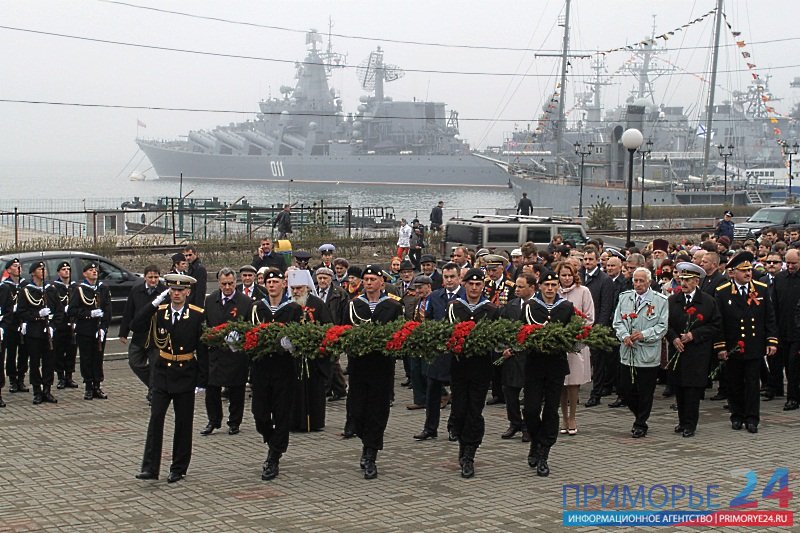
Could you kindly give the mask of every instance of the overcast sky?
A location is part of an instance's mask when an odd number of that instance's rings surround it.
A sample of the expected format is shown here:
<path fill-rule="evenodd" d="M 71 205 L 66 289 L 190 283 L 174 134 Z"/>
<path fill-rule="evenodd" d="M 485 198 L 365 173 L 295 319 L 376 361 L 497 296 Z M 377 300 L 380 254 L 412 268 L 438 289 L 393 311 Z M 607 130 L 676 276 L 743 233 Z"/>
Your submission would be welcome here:
<path fill-rule="evenodd" d="M 557 25 L 565 2 L 553 0 L 505 2 L 466 0 L 455 2 L 416 1 L 173 1 L 131 0 L 129 5 L 92 0 L 6 1 L 0 3 L 0 26 L 164 47 L 294 61 L 305 58 L 304 30 L 312 28 L 327 32 L 329 16 L 335 33 L 369 38 L 332 37 L 334 50 L 346 54 L 348 65 L 358 65 L 378 44 L 385 50 L 385 61 L 407 69 L 483 72 L 487 75 L 468 75 L 410 72 L 385 88 L 395 100 L 417 98 L 441 101 L 460 112 L 462 135 L 476 147 L 496 144 L 517 124 L 533 123 L 557 81 L 558 59 L 534 57 L 533 52 L 488 50 L 395 43 L 384 39 L 556 51 L 561 47 L 562 29 Z M 258 99 L 279 95 L 280 85 L 295 85 L 293 64 L 252 59 L 225 58 L 124 46 L 0 29 L 0 99 L 230 110 L 256 112 Z M 27 176 L 40 172 L 70 175 L 83 165 L 101 165 L 104 172 L 120 169 L 136 151 L 137 118 L 147 125 L 140 136 L 172 139 L 189 131 L 251 118 L 242 114 L 88 108 L 0 102 L 0 178 Z M 655 34 L 671 31 L 715 8 L 716 0 L 572 0 L 572 49 L 605 50 L 637 42 L 650 35 L 655 18 Z M 799 97 L 788 83 L 800 73 L 800 37 L 797 32 L 800 1 L 726 0 L 725 11 L 762 75 L 772 73 L 771 92 L 784 99 L 774 104 L 778 112 L 788 112 Z M 713 16 L 670 37 L 664 59 L 691 74 L 709 71 Z M 693 74 L 660 79 L 656 87 L 656 103 L 700 109 L 705 93 L 704 83 Z M 725 99 L 729 90 L 745 90 L 751 76 L 724 23 L 720 71 L 719 84 L 717 102 Z M 342 95 L 346 111 L 353 111 L 361 94 L 353 69 L 341 69 L 332 76 L 331 83 Z M 199 19 L 135 8 L 130 5 L 155 7 L 198 15 L 301 30 L 294 32 Z M 635 81 L 619 75 L 605 91 L 607 107 L 625 100 Z M 581 91 L 591 72 L 588 60 L 574 59 L 570 81 Z M 612 73 L 631 56 L 627 51 L 607 55 L 607 72 Z M 527 78 L 494 75 L 490 73 L 528 73 Z M 504 119 L 496 124 L 483 119 Z"/>

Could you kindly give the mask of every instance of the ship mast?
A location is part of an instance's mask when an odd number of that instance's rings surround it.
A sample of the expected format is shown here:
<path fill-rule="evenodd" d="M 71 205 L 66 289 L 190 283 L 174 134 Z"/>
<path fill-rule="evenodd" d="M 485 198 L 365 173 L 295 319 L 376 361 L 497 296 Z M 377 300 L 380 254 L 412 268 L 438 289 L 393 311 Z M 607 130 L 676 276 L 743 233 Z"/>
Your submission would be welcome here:
<path fill-rule="evenodd" d="M 568 62 L 569 38 L 569 26 L 570 0 L 566 0 L 564 23 L 564 29 L 562 53 L 560 86 L 558 112 L 558 121 L 556 129 L 556 153 L 555 178 L 559 178 L 560 160 L 562 155 L 563 141 L 563 137 L 565 125 L 565 108 L 566 86 L 566 77 Z"/>
<path fill-rule="evenodd" d="M 705 185 L 707 177 L 707 171 L 709 160 L 712 136 L 712 123 L 714 111 L 714 103 L 718 61 L 719 53 L 719 47 L 723 4 L 723 0 L 717 0 L 715 24 L 715 36 L 713 52 L 712 65 L 706 123 L 705 128 L 705 135 L 703 163 L 703 181 Z"/>

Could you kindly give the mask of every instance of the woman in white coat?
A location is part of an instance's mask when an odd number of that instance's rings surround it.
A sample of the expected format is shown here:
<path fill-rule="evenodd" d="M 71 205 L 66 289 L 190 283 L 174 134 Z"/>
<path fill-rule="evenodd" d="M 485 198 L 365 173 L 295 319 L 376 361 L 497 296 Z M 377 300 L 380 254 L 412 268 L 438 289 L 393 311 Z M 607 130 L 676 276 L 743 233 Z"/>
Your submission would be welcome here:
<path fill-rule="evenodd" d="M 570 372 L 565 378 L 564 387 L 561 394 L 562 426 L 560 432 L 574 435 L 578 433 L 576 418 L 576 412 L 580 385 L 587 383 L 591 380 L 592 375 L 589 348 L 582 345 L 578 351 L 567 353 Z M 577 265 L 571 259 L 555 264 L 555 271 L 559 278 L 559 295 L 572 303 L 576 311 L 585 315 L 586 325 L 592 325 L 594 321 L 594 303 L 589 289 L 581 285 L 580 278 Z"/>

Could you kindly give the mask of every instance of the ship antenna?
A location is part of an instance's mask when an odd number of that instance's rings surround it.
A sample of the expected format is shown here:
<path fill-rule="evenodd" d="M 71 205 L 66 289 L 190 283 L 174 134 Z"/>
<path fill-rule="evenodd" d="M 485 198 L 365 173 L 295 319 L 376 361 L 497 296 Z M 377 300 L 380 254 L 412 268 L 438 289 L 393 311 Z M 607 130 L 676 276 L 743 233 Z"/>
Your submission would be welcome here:
<path fill-rule="evenodd" d="M 713 51 L 712 68 L 709 91 L 709 97 L 707 109 L 707 116 L 705 130 L 703 165 L 703 184 L 706 184 L 709 159 L 712 136 L 712 124 L 714 109 L 715 90 L 717 77 L 717 68 L 718 64 L 720 35 L 723 4 L 723 0 L 717 0 L 715 23 L 715 37 Z"/>

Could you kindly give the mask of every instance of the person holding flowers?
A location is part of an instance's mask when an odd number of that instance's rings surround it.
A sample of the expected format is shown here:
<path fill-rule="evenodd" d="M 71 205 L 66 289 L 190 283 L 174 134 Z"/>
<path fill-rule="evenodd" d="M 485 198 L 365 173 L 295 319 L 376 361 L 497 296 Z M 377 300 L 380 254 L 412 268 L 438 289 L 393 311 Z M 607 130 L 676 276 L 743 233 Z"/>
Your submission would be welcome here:
<path fill-rule="evenodd" d="M 754 257 L 751 252 L 744 251 L 733 257 L 725 267 L 732 272 L 731 280 L 717 287 L 715 297 L 722 319 L 722 326 L 718 338 L 713 344 L 720 360 L 726 361 L 726 373 L 732 430 L 740 430 L 745 424 L 748 432 L 757 434 L 760 415 L 759 379 L 762 358 L 775 356 L 778 344 L 775 314 L 767 285 L 752 279 L 752 264 Z"/>
<path fill-rule="evenodd" d="M 713 343 L 718 336 L 721 325 L 721 319 L 714 297 L 700 290 L 699 286 L 706 274 L 702 267 L 689 262 L 680 262 L 675 266 L 680 282 L 680 293 L 669 296 L 669 318 L 667 336 L 670 357 L 667 367 L 673 376 L 678 413 L 678 423 L 675 427 L 675 432 L 687 438 L 694 436 L 699 418 L 699 406 L 707 381 Z"/>
<path fill-rule="evenodd" d="M 484 294 L 484 272 L 477 268 L 470 268 L 464 276 L 465 298 L 460 297 L 450 302 L 447 312 L 448 321 L 456 326 L 447 347 L 454 355 L 451 365 L 452 405 L 451 419 L 453 431 L 459 437 L 459 460 L 462 478 L 471 478 L 475 475 L 474 464 L 475 454 L 482 441 L 485 431 L 485 425 L 482 413 L 486 400 L 493 368 L 491 354 L 476 355 L 472 357 L 460 356 L 465 339 L 476 322 L 483 320 L 496 320 L 499 316 L 499 309 L 488 300 Z"/>
<path fill-rule="evenodd" d="M 355 433 L 361 439 L 363 447 L 360 464 L 364 472 L 365 479 L 375 479 L 378 474 L 376 463 L 377 454 L 383 447 L 383 439 L 390 412 L 390 404 L 392 400 L 395 359 L 382 351 L 377 351 L 358 357 L 352 357 L 349 362 L 350 391 L 347 405 Z M 369 322 L 386 324 L 403 316 L 403 307 L 398 296 L 388 294 L 385 290 L 385 281 L 382 268 L 378 265 L 367 265 L 362 273 L 364 292 L 351 300 L 348 307 L 347 322 L 354 326 Z"/>
<path fill-rule="evenodd" d="M 257 431 L 262 435 L 264 443 L 268 445 L 268 454 L 262 468 L 262 480 L 273 480 L 279 473 L 279 460 L 288 448 L 295 385 L 297 381 L 295 371 L 295 361 L 290 352 L 292 348 L 290 343 L 282 342 L 280 347 L 269 346 L 267 353 L 253 359 L 251 363 L 250 376 L 252 391 L 252 403 L 251 407 Z M 300 321 L 303 315 L 302 307 L 287 296 L 284 273 L 279 270 L 269 270 L 265 275 L 267 297 L 254 303 L 251 314 L 251 320 L 254 325 L 264 327 L 281 327 L 276 325 Z M 245 348 L 252 341 L 246 335 Z"/>
<path fill-rule="evenodd" d="M 540 353 L 532 350 L 528 352 L 525 365 L 524 406 L 524 415 L 531 440 L 531 445 L 528 457 L 529 466 L 536 469 L 537 475 L 543 477 L 549 476 L 550 470 L 548 462 L 550 449 L 556 443 L 558 435 L 558 408 L 565 377 L 570 371 L 566 351 L 551 353 Z M 575 314 L 573 304 L 558 294 L 559 278 L 556 273 L 548 270 L 542 273 L 539 279 L 539 290 L 526 304 L 522 315 L 528 329 L 539 328 L 551 322 L 569 323 Z M 520 344 L 525 344 L 520 332 L 517 339 Z"/>
<path fill-rule="evenodd" d="M 668 319 L 668 302 L 666 296 L 651 289 L 652 275 L 647 268 L 637 267 L 632 274 L 633 289 L 621 293 L 614 313 L 613 328 L 617 337 L 621 341 L 620 354 L 621 365 L 619 387 L 628 407 L 636 417 L 631 432 L 633 438 L 641 438 L 647 435 L 648 429 L 647 421 L 651 412 L 658 372 L 661 361 L 661 342 L 667 331 Z"/>

